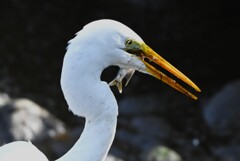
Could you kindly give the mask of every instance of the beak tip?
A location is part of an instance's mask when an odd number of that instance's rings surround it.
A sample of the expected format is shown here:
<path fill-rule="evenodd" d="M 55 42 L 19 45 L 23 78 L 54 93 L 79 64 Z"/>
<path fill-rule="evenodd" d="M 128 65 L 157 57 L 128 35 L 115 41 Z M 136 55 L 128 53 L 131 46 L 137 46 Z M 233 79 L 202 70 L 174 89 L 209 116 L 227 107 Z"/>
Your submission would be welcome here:
<path fill-rule="evenodd" d="M 143 57 L 155 63 L 169 72 L 193 88 L 195 91 L 200 92 L 201 92 L 200 88 L 181 72 L 159 55 L 148 46 L 147 45 L 143 43 L 141 47 L 141 51 L 143 52 Z M 167 76 L 157 69 L 148 63 L 144 61 L 144 59 L 142 60 L 146 67 L 149 74 L 166 83 L 175 89 L 179 91 L 193 99 L 196 100 L 198 99 L 197 96 L 196 96 L 183 87 L 174 80 L 171 78 Z"/>
<path fill-rule="evenodd" d="M 194 89 L 198 92 L 201 92 L 201 89 L 200 88 L 196 86 Z"/>
<path fill-rule="evenodd" d="M 196 101 L 197 99 L 198 101 L 198 97 L 195 95 L 189 92 L 188 92 L 184 94 L 186 94 L 186 95 Z"/>

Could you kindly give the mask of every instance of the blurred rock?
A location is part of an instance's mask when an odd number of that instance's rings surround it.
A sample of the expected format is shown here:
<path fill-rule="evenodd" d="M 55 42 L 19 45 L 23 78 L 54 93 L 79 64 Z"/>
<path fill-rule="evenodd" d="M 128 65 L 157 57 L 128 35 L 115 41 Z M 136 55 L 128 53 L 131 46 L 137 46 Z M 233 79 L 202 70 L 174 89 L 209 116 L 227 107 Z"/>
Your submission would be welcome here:
<path fill-rule="evenodd" d="M 178 153 L 171 149 L 167 147 L 163 146 L 157 146 L 155 147 L 148 152 L 146 153 L 148 154 L 144 155 L 143 160 L 146 161 L 182 161 L 181 157 Z"/>
<path fill-rule="evenodd" d="M 213 153 L 220 159 L 217 161 L 239 161 L 240 159 L 240 146 L 227 146 L 225 147 L 216 147 L 212 149 Z"/>
<path fill-rule="evenodd" d="M 16 140 L 23 140 L 40 141 L 50 137 L 53 137 L 58 134 L 66 132 L 65 124 L 62 122 L 40 106 L 32 101 L 27 99 L 14 99 L 6 102 L 6 104 L 2 105 L 0 109 L 0 127 L 1 131 L 0 140 L 0 144 L 10 142 Z"/>
<path fill-rule="evenodd" d="M 110 154 L 108 155 L 107 156 L 105 161 L 123 161 L 123 160 L 114 156 Z"/>
<path fill-rule="evenodd" d="M 10 98 L 8 94 L 4 93 L 0 93 L 0 108 L 8 102 L 10 101 Z"/>
<path fill-rule="evenodd" d="M 228 84 L 211 99 L 210 100 L 207 104 L 204 109 L 204 118 L 209 127 L 210 127 L 215 134 L 220 135 L 226 135 L 238 132 L 240 131 L 240 124 L 239 120 L 240 116 L 240 80 L 236 80 L 238 81 L 231 82 Z"/>
<path fill-rule="evenodd" d="M 168 140 L 170 138 L 175 137 L 177 133 L 167 122 L 160 118 L 152 115 L 143 116 L 141 114 L 140 116 L 136 116 L 129 120 L 123 123 L 123 121 L 120 121 L 120 126 L 118 130 L 117 128 L 116 139 L 121 146 L 126 150 L 128 150 L 129 146 L 138 151 L 144 151 L 148 150 L 152 148 L 161 142 L 164 141 Z"/>

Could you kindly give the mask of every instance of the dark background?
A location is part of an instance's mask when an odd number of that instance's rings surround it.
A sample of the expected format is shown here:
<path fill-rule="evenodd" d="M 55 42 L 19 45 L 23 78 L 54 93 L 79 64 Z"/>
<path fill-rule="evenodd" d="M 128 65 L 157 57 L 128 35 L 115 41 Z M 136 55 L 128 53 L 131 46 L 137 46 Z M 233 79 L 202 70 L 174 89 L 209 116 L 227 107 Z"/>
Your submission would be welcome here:
<path fill-rule="evenodd" d="M 220 90 L 225 84 L 240 77 L 239 64 L 239 14 L 240 10 L 238 5 L 230 1 L 196 1 L 186 0 L 182 1 L 172 0 L 140 0 L 142 1 L 132 0 L 114 1 L 106 0 L 92 1 L 94 0 L 81 1 L 47 0 L 37 1 L 1 0 L 0 5 L 0 79 L 1 82 L 0 91 L 8 93 L 12 97 L 26 97 L 31 99 L 45 107 L 50 111 L 70 125 L 75 124 L 72 119 L 72 114 L 68 112 L 59 84 L 62 62 L 66 50 L 67 42 L 86 24 L 94 20 L 106 18 L 118 20 L 131 28 L 142 37 L 144 41 L 162 56 L 189 77 L 202 89 L 202 93 L 198 94 L 200 102 L 203 102 Z M 142 94 L 148 92 L 161 92 L 162 89 L 172 92 L 172 95 L 181 95 L 182 100 L 187 98 L 171 89 L 164 84 L 151 77 L 136 73 L 129 85 L 124 91 L 122 95 L 118 94 L 115 88 L 113 88 L 115 94 L 118 99 L 132 95 Z M 116 75 L 116 68 L 110 68 L 103 75 L 103 79 L 109 81 Z M 184 118 L 190 113 L 185 110 L 186 116 L 183 111 L 180 116 Z M 199 112 L 192 112 L 191 114 L 198 116 Z M 199 106 L 199 102 L 195 102 L 195 106 Z M 175 117 L 179 114 L 173 114 Z"/>

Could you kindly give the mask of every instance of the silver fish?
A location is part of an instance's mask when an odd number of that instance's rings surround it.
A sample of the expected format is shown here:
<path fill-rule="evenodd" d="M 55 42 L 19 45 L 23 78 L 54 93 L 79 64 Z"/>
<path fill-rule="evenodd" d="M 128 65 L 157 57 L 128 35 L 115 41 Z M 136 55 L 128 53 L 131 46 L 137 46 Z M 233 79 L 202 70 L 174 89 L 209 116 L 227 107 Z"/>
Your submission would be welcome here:
<path fill-rule="evenodd" d="M 118 89 L 119 93 L 122 93 L 122 81 L 125 77 L 126 79 L 125 87 L 126 86 L 127 86 L 133 75 L 135 71 L 134 69 L 124 68 L 120 68 L 116 76 L 109 84 L 109 86 L 113 86 L 116 85 Z"/>

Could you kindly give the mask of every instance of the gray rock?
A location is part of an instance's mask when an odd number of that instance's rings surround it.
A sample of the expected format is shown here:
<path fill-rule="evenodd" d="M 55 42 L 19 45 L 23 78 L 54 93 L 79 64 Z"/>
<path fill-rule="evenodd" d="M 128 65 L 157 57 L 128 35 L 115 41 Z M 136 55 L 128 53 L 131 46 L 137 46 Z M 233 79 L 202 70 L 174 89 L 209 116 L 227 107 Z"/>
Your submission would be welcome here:
<path fill-rule="evenodd" d="M 10 100 L 10 98 L 8 94 L 4 93 L 0 93 L 0 108 L 4 105 L 8 103 Z"/>
<path fill-rule="evenodd" d="M 123 160 L 122 159 L 117 157 L 110 154 L 108 154 L 105 161 L 125 161 Z"/>
<path fill-rule="evenodd" d="M 58 134 L 63 133 L 66 131 L 64 123 L 52 115 L 37 104 L 27 99 L 13 99 L 15 100 L 8 101 L 8 103 L 4 105 L 0 108 L 0 127 L 1 131 L 0 140 L 0 144 L 10 142 L 16 140 L 24 140 L 39 141 L 43 140 L 48 137 L 53 137 Z"/>
<path fill-rule="evenodd" d="M 240 80 L 239 80 L 232 82 L 227 85 L 212 98 L 206 105 L 204 109 L 204 113 L 203 113 L 205 121 L 215 134 L 220 135 L 227 135 L 232 133 L 233 132 L 239 131 L 240 127 L 240 121 L 239 123 L 240 113 Z"/>

